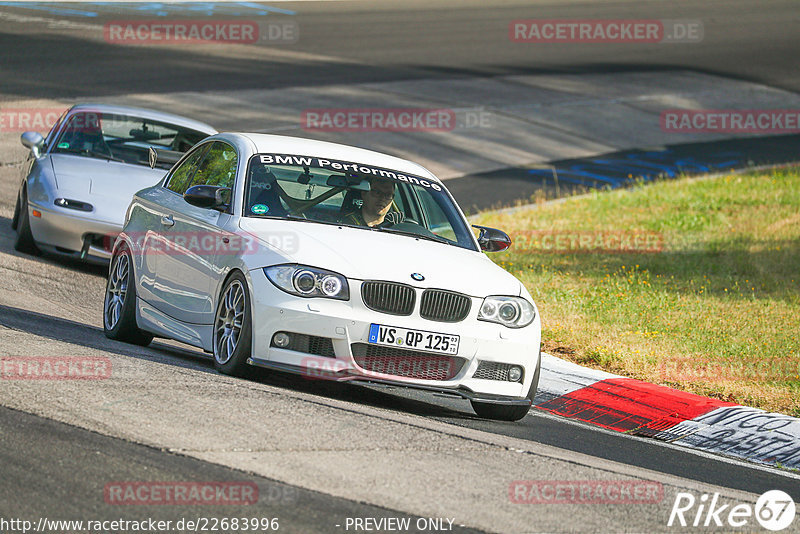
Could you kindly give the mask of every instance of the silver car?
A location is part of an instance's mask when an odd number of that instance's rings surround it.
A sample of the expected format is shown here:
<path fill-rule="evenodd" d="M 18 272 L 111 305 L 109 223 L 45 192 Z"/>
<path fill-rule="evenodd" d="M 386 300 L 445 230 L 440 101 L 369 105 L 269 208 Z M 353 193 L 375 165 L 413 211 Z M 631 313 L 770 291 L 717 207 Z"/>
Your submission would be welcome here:
<path fill-rule="evenodd" d="M 99 264 L 108 262 L 113 243 L 123 226 L 126 210 L 135 192 L 159 182 L 171 166 L 191 147 L 208 136 L 218 132 L 210 125 L 179 116 L 146 109 L 98 104 L 75 105 L 62 115 L 45 138 L 37 132 L 25 132 L 21 137 L 22 144 L 31 150 L 23 172 L 11 226 L 17 231 L 15 247 L 18 251 L 34 254 L 44 251 Z M 157 159 L 157 164 L 151 169 L 150 159 Z"/>

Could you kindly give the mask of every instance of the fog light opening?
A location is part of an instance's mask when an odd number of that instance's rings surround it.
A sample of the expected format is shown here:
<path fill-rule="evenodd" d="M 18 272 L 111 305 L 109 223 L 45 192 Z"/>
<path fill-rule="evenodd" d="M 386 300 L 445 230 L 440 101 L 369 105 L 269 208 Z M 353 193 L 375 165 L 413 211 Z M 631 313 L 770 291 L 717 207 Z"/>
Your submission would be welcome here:
<path fill-rule="evenodd" d="M 508 373 L 509 380 L 513 382 L 519 382 L 522 377 L 522 368 L 518 366 L 510 366 Z"/>
<path fill-rule="evenodd" d="M 290 344 L 291 340 L 290 336 L 284 332 L 277 332 L 273 337 L 273 344 L 280 348 L 285 348 Z"/>

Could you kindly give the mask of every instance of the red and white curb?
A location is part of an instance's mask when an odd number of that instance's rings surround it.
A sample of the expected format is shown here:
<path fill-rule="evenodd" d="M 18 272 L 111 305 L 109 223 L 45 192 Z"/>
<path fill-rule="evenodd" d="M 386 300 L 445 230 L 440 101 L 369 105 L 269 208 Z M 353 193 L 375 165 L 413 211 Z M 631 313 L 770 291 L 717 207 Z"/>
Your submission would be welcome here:
<path fill-rule="evenodd" d="M 800 419 L 718 400 L 587 368 L 544 353 L 539 388 L 534 403 L 536 409 L 592 424 L 615 431 L 652 438 L 706 451 L 761 463 L 798 469 L 800 465 Z"/>

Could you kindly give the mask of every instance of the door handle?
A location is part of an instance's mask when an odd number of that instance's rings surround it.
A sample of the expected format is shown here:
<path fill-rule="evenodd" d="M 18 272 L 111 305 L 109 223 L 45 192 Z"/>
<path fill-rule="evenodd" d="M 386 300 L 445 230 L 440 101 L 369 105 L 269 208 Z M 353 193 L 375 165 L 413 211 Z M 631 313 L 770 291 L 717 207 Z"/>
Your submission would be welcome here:
<path fill-rule="evenodd" d="M 161 217 L 161 224 L 164 226 L 171 227 L 175 224 L 172 216 L 170 215 L 166 215 Z"/>

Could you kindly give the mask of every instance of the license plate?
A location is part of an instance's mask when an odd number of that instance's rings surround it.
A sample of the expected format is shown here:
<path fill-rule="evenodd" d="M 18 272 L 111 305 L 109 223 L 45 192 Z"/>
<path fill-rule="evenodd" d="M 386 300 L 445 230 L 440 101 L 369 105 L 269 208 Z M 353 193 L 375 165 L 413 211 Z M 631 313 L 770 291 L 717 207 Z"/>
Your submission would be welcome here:
<path fill-rule="evenodd" d="M 414 349 L 429 352 L 453 355 L 457 354 L 460 336 L 412 329 L 408 329 L 371 323 L 368 342 L 372 344 Z"/>

